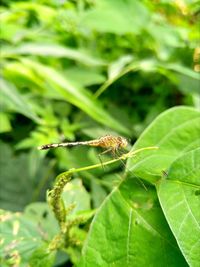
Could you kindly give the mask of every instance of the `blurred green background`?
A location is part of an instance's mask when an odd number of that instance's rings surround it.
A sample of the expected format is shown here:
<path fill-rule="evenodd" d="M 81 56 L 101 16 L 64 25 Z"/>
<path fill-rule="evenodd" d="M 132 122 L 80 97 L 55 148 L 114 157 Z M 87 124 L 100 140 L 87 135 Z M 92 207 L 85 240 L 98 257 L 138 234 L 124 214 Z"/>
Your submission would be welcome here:
<path fill-rule="evenodd" d="M 1 173 L 0 186 L 0 207 L 12 211 L 21 211 L 30 203 L 37 201 L 44 201 L 46 197 L 46 189 L 50 187 L 56 175 L 70 168 L 85 166 L 99 162 L 98 156 L 99 150 L 85 147 L 47 151 L 38 151 L 36 146 L 54 142 L 87 140 L 110 134 L 122 135 L 128 138 L 132 144 L 155 117 L 163 111 L 173 106 L 182 105 L 194 106 L 200 109 L 200 74 L 199 20 L 200 14 L 199 1 L 184 0 L 172 1 L 167 0 L 155 1 L 146 0 L 140 1 L 126 0 L 84 0 L 70 1 L 58 0 L 44 1 L 15 1 L 3 0 L 1 6 L 1 63 L 0 128 L 1 138 L 0 149 L 1 153 L 0 162 Z M 88 209 L 98 207 L 107 194 L 120 178 L 123 171 L 123 165 L 116 164 L 108 168 L 83 173 L 75 178 L 82 178 L 82 187 L 86 195 Z"/>

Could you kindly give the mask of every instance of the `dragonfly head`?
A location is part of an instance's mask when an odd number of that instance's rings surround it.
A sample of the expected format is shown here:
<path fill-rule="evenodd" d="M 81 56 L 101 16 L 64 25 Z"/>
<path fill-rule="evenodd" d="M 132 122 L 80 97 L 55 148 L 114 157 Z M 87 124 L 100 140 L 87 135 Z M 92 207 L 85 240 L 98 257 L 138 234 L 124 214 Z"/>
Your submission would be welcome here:
<path fill-rule="evenodd" d="M 128 144 L 128 142 L 126 138 L 122 137 L 119 136 L 118 139 L 119 143 L 119 147 L 121 148 L 125 148 Z"/>

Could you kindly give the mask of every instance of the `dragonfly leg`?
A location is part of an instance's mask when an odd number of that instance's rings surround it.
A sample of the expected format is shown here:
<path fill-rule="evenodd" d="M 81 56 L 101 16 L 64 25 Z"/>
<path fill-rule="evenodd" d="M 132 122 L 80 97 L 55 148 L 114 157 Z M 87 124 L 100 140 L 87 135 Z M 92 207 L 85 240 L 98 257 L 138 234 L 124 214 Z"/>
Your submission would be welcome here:
<path fill-rule="evenodd" d="M 99 159 L 103 169 L 105 169 L 101 158 L 101 155 L 105 154 L 113 150 L 111 149 L 113 148 L 110 148 L 104 151 L 99 154 L 98 155 Z"/>
<path fill-rule="evenodd" d="M 99 155 L 102 155 L 112 151 L 112 148 L 108 148 L 108 149 L 100 153 Z"/>
<path fill-rule="evenodd" d="M 121 156 L 119 152 L 118 148 L 116 148 L 112 150 L 112 152 L 115 158 L 118 158 Z M 125 162 L 121 159 L 120 160 L 124 167 L 126 166 Z M 117 156 L 118 157 L 116 157 L 116 156 Z"/>
<path fill-rule="evenodd" d="M 148 191 L 147 188 L 140 178 L 139 178 L 134 175 L 135 177 L 138 181 L 143 187 L 146 191 Z M 116 148 L 112 151 L 114 155 L 118 155 L 116 156 L 118 157 L 122 156 L 118 153 L 120 151 Z M 126 165 L 125 162 L 121 159 L 120 160 L 121 162 L 124 166 L 126 169 Z"/>

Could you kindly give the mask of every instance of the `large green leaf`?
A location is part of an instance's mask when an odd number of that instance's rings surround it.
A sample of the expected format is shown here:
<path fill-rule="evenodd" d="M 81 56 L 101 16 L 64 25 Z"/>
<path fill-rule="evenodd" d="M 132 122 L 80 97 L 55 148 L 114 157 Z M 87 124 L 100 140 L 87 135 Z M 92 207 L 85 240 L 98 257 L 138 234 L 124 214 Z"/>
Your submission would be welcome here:
<path fill-rule="evenodd" d="M 181 250 L 190 266 L 194 267 L 198 267 L 200 263 L 200 178 L 200 147 L 187 153 L 186 153 L 171 164 L 167 178 L 162 180 L 157 187 L 159 199 L 163 210 L 170 227 L 173 232 Z"/>
<path fill-rule="evenodd" d="M 160 178 L 162 171 L 166 170 L 175 159 L 184 153 L 200 146 L 200 113 L 197 109 L 186 107 L 175 107 L 164 112 L 155 119 L 152 123 L 143 133 L 133 146 L 133 150 L 149 146 L 157 146 L 160 148 L 156 151 L 148 151 L 144 154 L 128 160 L 127 166 L 127 170 L 132 171 L 137 175 L 153 183 Z"/>
<path fill-rule="evenodd" d="M 134 179 L 127 179 L 108 196 L 98 211 L 92 223 L 87 240 L 83 250 L 83 257 L 79 266 L 90 267 L 105 266 L 127 266 L 125 267 L 159 266 L 162 262 L 162 266 L 187 266 L 187 265 L 181 253 L 164 217 L 161 209 L 156 198 L 155 192 L 152 188 L 146 191 L 140 186 L 136 184 Z"/>

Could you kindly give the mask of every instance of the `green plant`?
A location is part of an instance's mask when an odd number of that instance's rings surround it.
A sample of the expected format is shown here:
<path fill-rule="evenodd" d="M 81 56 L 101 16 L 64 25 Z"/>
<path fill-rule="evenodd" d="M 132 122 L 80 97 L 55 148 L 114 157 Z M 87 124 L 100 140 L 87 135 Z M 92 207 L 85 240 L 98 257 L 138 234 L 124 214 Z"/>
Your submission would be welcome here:
<path fill-rule="evenodd" d="M 121 156 L 121 159 L 128 158 L 126 175 L 107 197 L 97 211 L 87 210 L 85 205 L 81 211 L 72 212 L 75 207 L 73 202 L 69 203 L 69 193 L 73 191 L 73 187 L 69 187 L 68 194 L 62 195 L 63 190 L 69 182 L 71 175 L 78 172 L 95 168 L 102 165 L 85 167 L 78 169 L 73 169 L 58 176 L 55 185 L 48 195 L 49 202 L 55 214 L 55 219 L 46 205 L 40 216 L 33 207 L 36 214 L 25 211 L 25 214 L 13 214 L 5 212 L 0 216 L 4 221 L 2 246 L 1 251 L 4 256 L 3 264 L 18 260 L 22 267 L 28 260 L 31 266 L 42 266 L 40 261 L 45 262 L 46 266 L 52 266 L 55 255 L 55 251 L 61 249 L 68 254 L 77 266 L 109 266 L 113 264 L 117 266 L 143 266 L 147 264 L 153 266 L 159 266 L 161 260 L 167 266 L 198 266 L 200 260 L 198 251 L 200 238 L 199 223 L 200 185 L 199 181 L 200 173 L 200 112 L 193 108 L 181 107 L 168 110 L 159 116 L 144 132 L 133 147 L 132 151 Z M 92 217 L 95 211 L 95 216 L 92 221 L 88 235 L 86 229 L 80 228 L 76 225 L 87 225 L 86 221 Z M 159 147 L 155 150 L 149 150 L 144 148 L 153 144 Z M 144 189 L 135 177 L 141 178 L 145 185 Z M 29 232 L 34 233 L 34 239 L 32 236 L 26 237 Z M 115 159 L 103 165 L 112 163 L 120 159 Z M 85 238 L 85 240 L 81 257 L 81 247 Z M 81 197 L 76 203 L 83 201 Z M 31 243 L 31 249 L 26 247 Z M 22 248 L 30 253 L 25 253 Z M 59 225 L 55 222 L 56 217 Z M 142 152 L 137 154 L 137 150 Z"/>
<path fill-rule="evenodd" d="M 114 263 L 119 265 L 152 266 L 160 266 L 160 261 L 169 266 L 185 265 L 196 266 L 199 261 L 197 249 L 199 236 L 198 224 L 199 186 L 199 117 L 200 99 L 199 80 L 199 1 L 102 0 L 98 1 L 82 0 L 72 1 L 39 0 L 19 1 L 3 1 L 0 10 L 1 35 L 0 40 L 1 47 L 0 136 L 2 140 L 0 144 L 0 202 L 3 236 L 1 243 L 2 265 L 37 266 L 59 266 L 63 264 L 108 266 Z M 109 165 L 105 169 L 93 167 L 98 164 L 98 150 L 85 147 L 48 151 L 37 151 L 36 146 L 48 143 L 67 141 L 80 141 L 98 138 L 106 134 L 115 134 L 124 136 L 134 143 L 133 152 L 147 147 L 158 146 L 158 151 L 144 151 L 127 160 L 125 172 L 121 160 Z M 65 172 L 68 183 L 64 187 L 61 200 L 54 191 L 59 181 L 53 182 L 57 174 Z M 50 206 L 46 203 L 46 193 L 49 188 L 53 189 L 47 199 Z M 103 162 L 110 162 L 110 155 L 105 155 Z M 68 175 L 72 168 L 74 172 L 70 181 Z M 193 217 L 191 218 L 187 208 L 191 210 Z"/>

